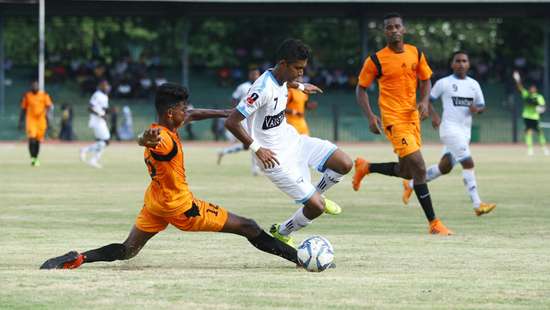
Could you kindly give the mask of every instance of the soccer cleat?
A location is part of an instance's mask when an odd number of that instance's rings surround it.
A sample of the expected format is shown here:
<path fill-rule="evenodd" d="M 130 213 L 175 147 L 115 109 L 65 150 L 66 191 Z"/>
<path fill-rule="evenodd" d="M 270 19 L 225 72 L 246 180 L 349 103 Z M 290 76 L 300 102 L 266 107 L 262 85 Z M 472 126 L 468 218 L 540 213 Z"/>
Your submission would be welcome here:
<path fill-rule="evenodd" d="M 455 233 L 450 230 L 438 219 L 434 219 L 434 220 L 430 222 L 429 232 L 430 234 L 445 235 L 452 235 Z"/>
<path fill-rule="evenodd" d="M 89 165 L 95 168 L 101 169 L 102 167 L 102 165 L 96 160 L 94 160 L 93 158 L 87 162 L 88 164 Z"/>
<path fill-rule="evenodd" d="M 40 160 L 39 162 L 38 158 L 31 158 L 31 166 L 35 167 L 39 167 L 40 165 Z"/>
<path fill-rule="evenodd" d="M 336 203 L 333 201 L 326 198 L 324 198 L 325 206 L 324 213 L 332 215 L 337 215 L 341 213 L 342 211 L 341 207 Z"/>
<path fill-rule="evenodd" d="M 218 152 L 217 163 L 217 165 L 220 165 L 223 157 L 224 155 L 223 151 L 219 151 L 221 152 Z"/>
<path fill-rule="evenodd" d="M 403 180 L 403 189 L 402 200 L 405 205 L 408 205 L 408 203 L 412 194 L 413 190 L 413 189 L 409 184 L 409 180 Z"/>
<path fill-rule="evenodd" d="M 297 248 L 293 239 L 290 235 L 286 236 L 283 235 L 279 233 L 279 230 L 280 224 L 273 224 L 270 229 L 270 232 L 273 237 L 290 246 L 294 248 Z"/>
<path fill-rule="evenodd" d="M 358 191 L 360 187 L 362 179 L 368 174 L 369 174 L 369 162 L 364 159 L 360 157 L 357 157 L 354 164 L 355 168 L 355 170 L 352 181 L 352 186 L 354 190 L 354 191 Z"/>
<path fill-rule="evenodd" d="M 80 151 L 80 159 L 82 162 L 86 162 L 86 152 L 85 148 L 82 148 Z"/>
<path fill-rule="evenodd" d="M 63 255 L 52 258 L 48 260 L 41 265 L 40 269 L 74 269 L 79 267 L 84 261 L 84 256 L 75 251 L 71 251 Z"/>
<path fill-rule="evenodd" d="M 485 203 L 481 202 L 478 208 L 474 208 L 475 214 L 478 216 L 489 213 L 494 209 L 496 208 L 496 204 L 492 203 Z"/>

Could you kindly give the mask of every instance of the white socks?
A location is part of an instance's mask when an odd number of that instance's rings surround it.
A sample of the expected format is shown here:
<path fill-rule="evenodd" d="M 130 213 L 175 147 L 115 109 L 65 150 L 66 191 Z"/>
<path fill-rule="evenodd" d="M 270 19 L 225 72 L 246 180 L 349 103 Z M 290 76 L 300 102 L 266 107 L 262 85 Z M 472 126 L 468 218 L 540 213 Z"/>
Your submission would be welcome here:
<path fill-rule="evenodd" d="M 103 152 L 107 145 L 105 141 L 101 140 L 95 143 L 84 148 L 83 151 L 85 153 L 94 153 L 91 159 L 92 161 L 96 161 L 97 162 L 100 158 Z"/>
<path fill-rule="evenodd" d="M 478 208 L 481 202 L 481 200 L 478 193 L 477 188 L 476 177 L 475 179 L 474 169 L 463 169 L 462 173 L 463 175 L 464 184 L 469 194 L 471 199 L 474 206 L 474 208 Z"/>
<path fill-rule="evenodd" d="M 303 208 L 305 207 L 302 207 L 296 211 L 293 215 L 292 217 L 291 217 L 280 225 L 279 229 L 279 233 L 282 235 L 288 235 L 291 233 L 301 229 L 302 228 L 310 224 L 312 221 L 306 217 L 303 213 Z"/>
<path fill-rule="evenodd" d="M 438 164 L 437 164 L 430 166 L 426 171 L 426 182 L 429 182 L 437 178 L 442 175 L 442 174 L 439 168 Z M 409 181 L 409 185 L 412 189 L 414 185 L 413 179 L 412 179 L 410 180 Z"/>
<path fill-rule="evenodd" d="M 329 188 L 338 183 L 342 180 L 344 176 L 332 170 L 327 168 L 318 184 L 316 186 L 316 190 L 321 194 L 328 190 Z"/>

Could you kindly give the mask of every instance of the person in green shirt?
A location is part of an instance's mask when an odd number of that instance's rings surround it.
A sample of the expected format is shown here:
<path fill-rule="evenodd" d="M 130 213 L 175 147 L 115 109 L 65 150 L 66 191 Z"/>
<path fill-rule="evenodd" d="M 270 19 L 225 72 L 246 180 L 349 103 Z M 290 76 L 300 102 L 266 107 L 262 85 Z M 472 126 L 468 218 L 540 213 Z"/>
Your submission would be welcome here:
<path fill-rule="evenodd" d="M 516 70 L 513 75 L 517 87 L 520 92 L 523 102 L 523 107 L 522 118 L 524 119 L 525 129 L 525 141 L 528 148 L 528 155 L 531 156 L 534 154 L 533 145 L 533 132 L 537 132 L 540 144 L 545 155 L 550 155 L 550 151 L 546 146 L 546 141 L 544 133 L 541 129 L 539 122 L 542 114 L 545 110 L 545 99 L 538 91 L 537 86 L 532 82 L 527 90 L 523 87 L 519 73 Z"/>

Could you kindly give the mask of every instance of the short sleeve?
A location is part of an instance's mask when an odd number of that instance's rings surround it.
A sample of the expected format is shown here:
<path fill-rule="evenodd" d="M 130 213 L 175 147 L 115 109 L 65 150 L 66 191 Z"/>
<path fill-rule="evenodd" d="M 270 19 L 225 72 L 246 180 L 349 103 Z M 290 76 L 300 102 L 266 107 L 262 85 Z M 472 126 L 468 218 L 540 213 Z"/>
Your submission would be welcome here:
<path fill-rule="evenodd" d="M 424 81 L 430 79 L 432 75 L 432 71 L 427 61 L 426 57 L 424 53 L 422 53 L 419 63 L 417 67 L 417 74 L 419 79 Z"/>
<path fill-rule="evenodd" d="M 358 81 L 358 85 L 365 88 L 369 87 L 372 83 L 378 74 L 378 71 L 370 56 L 365 60 L 365 61 L 359 75 Z"/>
<path fill-rule="evenodd" d="M 151 151 L 157 154 L 162 155 L 166 155 L 170 153 L 173 149 L 175 146 L 171 136 L 168 134 L 166 130 L 161 130 L 160 134 L 161 138 L 161 140 L 159 144 L 154 148 L 149 148 Z"/>
<path fill-rule="evenodd" d="M 261 90 L 256 88 L 252 88 L 248 93 L 237 105 L 237 109 L 246 119 L 266 103 L 266 99 L 267 95 L 265 89 Z"/>
<path fill-rule="evenodd" d="M 478 107 L 482 107 L 485 106 L 485 101 L 483 93 L 480 86 L 478 82 L 476 80 L 475 87 L 475 100 L 474 104 Z"/>
<path fill-rule="evenodd" d="M 22 109 L 26 109 L 28 108 L 28 104 L 27 95 L 25 94 L 22 99 L 21 102 L 21 107 Z"/>
<path fill-rule="evenodd" d="M 545 105 L 545 100 L 543 96 L 541 95 L 539 95 L 537 99 L 537 101 L 538 105 L 543 106 Z"/>
<path fill-rule="evenodd" d="M 432 101 L 436 101 L 442 95 L 444 87 L 445 80 L 443 79 L 439 79 L 441 80 L 436 81 L 435 85 L 431 88 L 430 95 L 430 100 Z"/>

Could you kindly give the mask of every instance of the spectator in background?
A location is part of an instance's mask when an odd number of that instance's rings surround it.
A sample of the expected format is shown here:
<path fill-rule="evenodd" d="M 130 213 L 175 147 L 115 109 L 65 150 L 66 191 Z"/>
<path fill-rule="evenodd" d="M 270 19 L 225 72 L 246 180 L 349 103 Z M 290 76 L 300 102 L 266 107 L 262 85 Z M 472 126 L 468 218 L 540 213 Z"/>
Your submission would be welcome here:
<path fill-rule="evenodd" d="M 118 128 L 118 118 L 119 110 L 117 106 L 113 106 L 109 112 L 110 112 L 110 131 L 111 139 L 115 139 L 118 141 L 122 140 L 121 139 L 119 135 Z"/>
<path fill-rule="evenodd" d="M 72 141 L 75 137 L 73 129 L 73 110 L 71 105 L 64 103 L 61 107 L 61 117 L 59 139 L 63 141 Z"/>

